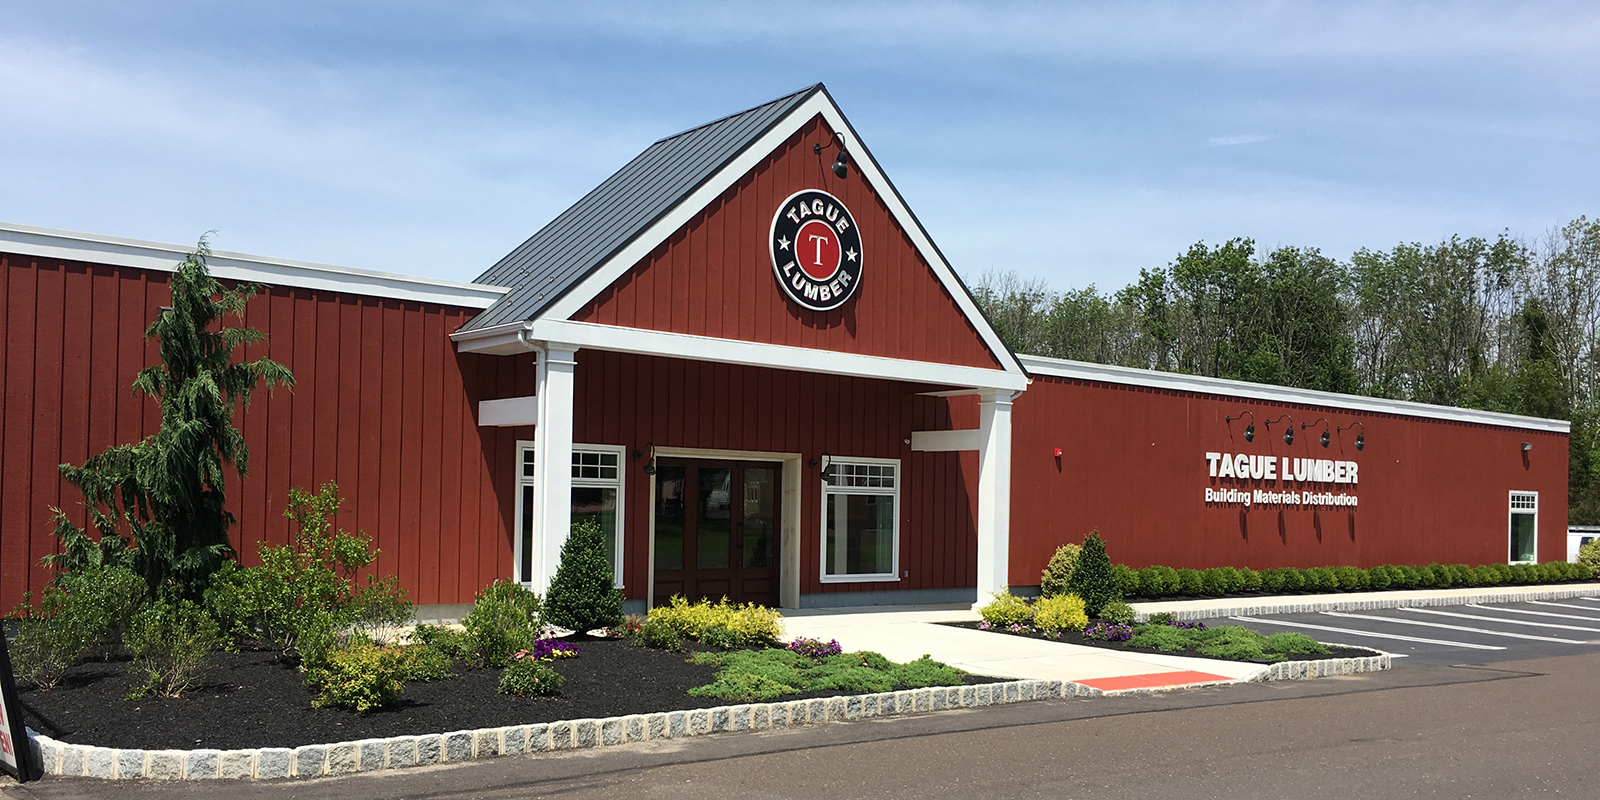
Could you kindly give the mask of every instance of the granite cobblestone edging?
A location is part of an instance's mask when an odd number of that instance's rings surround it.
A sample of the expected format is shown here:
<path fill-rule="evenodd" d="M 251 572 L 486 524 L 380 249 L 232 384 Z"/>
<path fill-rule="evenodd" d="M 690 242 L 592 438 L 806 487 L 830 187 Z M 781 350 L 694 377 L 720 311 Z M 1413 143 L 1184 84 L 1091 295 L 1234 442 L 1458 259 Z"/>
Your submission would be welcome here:
<path fill-rule="evenodd" d="M 903 690 L 894 692 L 632 715 L 601 719 L 585 719 L 283 748 L 224 750 L 132 750 L 65 743 L 28 729 L 32 755 L 44 774 L 113 779 L 194 780 L 222 779 L 263 780 L 324 777 L 423 766 L 733 732 L 765 730 L 1039 700 L 1144 693 L 1151 690 L 1104 691 L 1072 682 L 1024 680 L 988 684 Z M 1247 681 L 1290 680 L 1388 669 L 1391 661 L 1386 654 L 1373 657 L 1273 664 Z"/>
<path fill-rule="evenodd" d="M 1235 605 L 1166 610 L 1160 606 L 1171 604 L 1175 605 L 1194 601 L 1154 601 L 1133 603 L 1138 621 L 1146 621 L 1152 613 L 1170 613 L 1176 621 L 1191 621 L 1262 614 L 1315 613 L 1325 611 L 1351 612 L 1356 611 L 1569 599 L 1600 594 L 1600 583 L 1550 587 L 1511 587 L 1485 588 L 1476 592 L 1462 592 L 1458 590 L 1441 590 L 1427 596 L 1399 597 L 1383 597 L 1388 592 L 1355 592 L 1346 597 L 1333 595 L 1238 598 Z"/>

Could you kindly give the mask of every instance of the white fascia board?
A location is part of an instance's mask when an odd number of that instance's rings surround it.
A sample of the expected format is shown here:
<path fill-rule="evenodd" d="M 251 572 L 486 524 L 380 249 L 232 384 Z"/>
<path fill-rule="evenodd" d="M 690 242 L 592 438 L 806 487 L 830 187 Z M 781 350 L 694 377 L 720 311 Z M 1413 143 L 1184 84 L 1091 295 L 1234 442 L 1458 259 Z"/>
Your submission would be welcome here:
<path fill-rule="evenodd" d="M 1023 370 L 984 317 L 910 211 L 906 208 L 864 145 L 851 147 L 861 141 L 840 111 L 823 92 L 818 92 L 791 112 L 763 136 L 714 175 L 686 199 L 603 264 L 542 314 L 540 320 L 567 320 L 725 192 L 816 115 L 820 114 L 835 132 L 848 132 L 853 141 L 846 143 L 856 172 L 869 182 L 1000 364 L 1009 372 L 1021 374 Z"/>
<path fill-rule="evenodd" d="M 911 435 L 911 447 L 912 451 L 931 452 L 976 451 L 983 449 L 983 430 L 975 428 L 937 431 L 913 431 Z"/>
<path fill-rule="evenodd" d="M 1262 384 L 1234 380 L 1148 370 L 1020 354 L 1018 358 L 1031 374 L 1217 395 L 1275 403 L 1317 406 L 1345 410 L 1514 428 L 1564 434 L 1570 434 L 1570 422 L 1485 411 Z"/>
<path fill-rule="evenodd" d="M 592 323 L 541 319 L 530 324 L 527 339 L 593 349 L 807 372 L 1018 392 L 1026 388 L 1027 376 L 1003 370 L 934 363 L 642 329 Z"/>
<path fill-rule="evenodd" d="M 338 292 L 477 309 L 487 308 L 507 292 L 509 288 L 373 271 L 223 251 L 213 251 L 207 263 L 210 273 L 218 279 Z M 0 223 L 0 252 L 170 272 L 192 252 L 192 247 L 4 223 Z"/>

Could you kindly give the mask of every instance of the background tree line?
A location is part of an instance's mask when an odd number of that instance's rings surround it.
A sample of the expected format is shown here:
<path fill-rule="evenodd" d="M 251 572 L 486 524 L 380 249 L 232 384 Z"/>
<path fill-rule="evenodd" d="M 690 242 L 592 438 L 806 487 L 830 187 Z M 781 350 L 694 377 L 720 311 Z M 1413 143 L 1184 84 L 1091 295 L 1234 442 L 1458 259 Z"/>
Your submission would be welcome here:
<path fill-rule="evenodd" d="M 1024 280 L 1013 272 L 988 272 L 973 287 L 977 302 L 1007 343 L 1020 353 L 1569 420 L 1573 424 L 1570 442 L 1570 521 L 1600 525 L 1600 222 L 1580 218 L 1534 241 L 1452 237 L 1435 245 L 1403 244 L 1388 250 L 1359 250 L 1346 262 L 1323 256 L 1317 249 L 1287 246 L 1260 253 L 1250 239 L 1235 239 L 1214 247 L 1198 242 L 1165 267 L 1142 270 L 1136 283 L 1105 294 L 1094 286 L 1058 292 L 1040 279 Z"/>

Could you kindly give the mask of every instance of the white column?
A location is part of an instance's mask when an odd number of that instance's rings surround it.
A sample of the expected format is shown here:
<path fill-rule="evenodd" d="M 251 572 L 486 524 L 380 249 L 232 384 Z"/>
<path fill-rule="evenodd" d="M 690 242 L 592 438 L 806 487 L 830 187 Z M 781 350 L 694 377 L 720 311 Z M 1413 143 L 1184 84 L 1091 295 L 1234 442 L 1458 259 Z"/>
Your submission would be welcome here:
<path fill-rule="evenodd" d="M 538 423 L 535 430 L 535 522 L 533 530 L 533 553 L 531 581 L 534 590 L 542 594 L 546 591 L 559 563 L 560 551 L 571 530 L 571 458 L 574 430 L 574 402 L 576 346 L 549 343 L 542 354 L 543 361 L 538 372 Z"/>
<path fill-rule="evenodd" d="M 978 541 L 976 609 L 989 601 L 991 594 L 1008 585 L 1011 448 L 1011 393 L 1002 391 L 980 395 L 979 472 L 977 506 L 977 537 Z"/>

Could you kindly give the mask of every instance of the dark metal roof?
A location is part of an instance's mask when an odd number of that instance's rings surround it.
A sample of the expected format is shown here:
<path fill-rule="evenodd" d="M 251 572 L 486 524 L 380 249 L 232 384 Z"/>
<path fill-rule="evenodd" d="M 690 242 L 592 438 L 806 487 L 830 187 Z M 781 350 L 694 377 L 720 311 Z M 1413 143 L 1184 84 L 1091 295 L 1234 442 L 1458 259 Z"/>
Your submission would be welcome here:
<path fill-rule="evenodd" d="M 477 278 L 476 283 L 512 287 L 511 291 L 460 329 L 468 331 L 535 318 L 680 203 L 793 110 L 823 88 L 820 83 L 765 104 L 662 139 L 651 146 Z"/>

